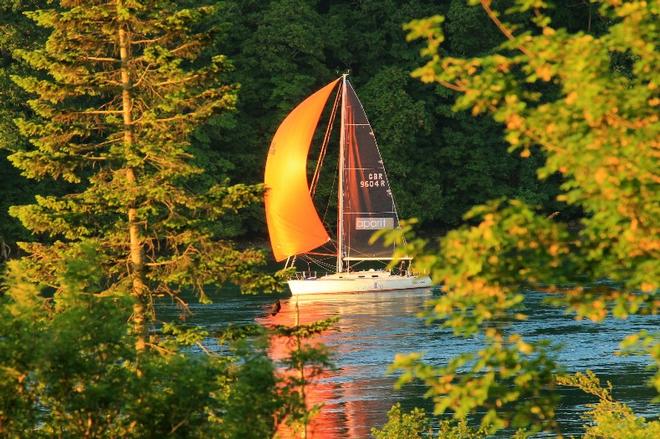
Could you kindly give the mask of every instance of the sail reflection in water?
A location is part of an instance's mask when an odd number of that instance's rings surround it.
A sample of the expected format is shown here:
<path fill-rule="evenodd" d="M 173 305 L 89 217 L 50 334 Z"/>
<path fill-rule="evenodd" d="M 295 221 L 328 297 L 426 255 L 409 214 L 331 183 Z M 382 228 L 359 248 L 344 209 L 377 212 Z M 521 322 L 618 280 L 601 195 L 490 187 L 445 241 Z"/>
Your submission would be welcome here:
<path fill-rule="evenodd" d="M 296 318 L 295 300 L 298 300 L 301 322 L 306 323 L 335 316 L 341 319 L 336 327 L 317 338 L 329 347 L 338 370 L 324 375 L 319 384 L 311 389 L 308 403 L 325 403 L 314 424 L 311 438 L 368 438 L 370 427 L 383 425 L 392 404 L 400 401 L 405 410 L 418 405 L 431 412 L 434 404 L 423 397 L 428 389 L 420 382 L 411 383 L 400 390 L 393 390 L 394 377 L 385 373 L 397 353 L 423 352 L 426 363 L 442 366 L 456 356 L 482 348 L 482 343 L 477 337 L 454 337 L 451 329 L 436 325 L 427 326 L 417 315 L 431 294 L 423 289 L 374 293 L 303 296 L 281 300 L 281 311 L 275 316 L 270 316 L 274 299 L 271 295 L 243 296 L 226 291 L 212 298 L 215 302 L 210 305 L 197 304 L 190 298 L 191 317 L 188 322 L 214 332 L 230 324 L 241 325 L 254 323 L 294 325 Z M 591 369 L 604 381 L 613 383 L 616 398 L 629 405 L 637 414 L 650 418 L 658 417 L 658 405 L 651 402 L 656 395 L 654 389 L 647 384 L 655 372 L 648 368 L 649 356 L 614 356 L 623 337 L 638 331 L 657 331 L 659 317 L 638 315 L 622 320 L 609 317 L 599 324 L 584 320 L 576 321 L 573 316 L 557 312 L 556 308 L 544 302 L 547 294 L 525 290 L 525 306 L 529 319 L 515 324 L 511 329 L 531 341 L 548 340 L 564 348 L 558 352 L 558 360 L 569 373 Z M 593 398 L 575 389 L 559 388 L 562 400 L 557 412 L 565 437 L 583 435 L 584 414 Z M 166 321 L 176 320 L 181 313 L 175 302 L 158 303 L 158 314 Z M 276 342 L 271 352 L 274 358 L 284 358 L 286 346 Z M 209 338 L 207 347 L 212 350 L 220 348 Z M 504 431 L 496 437 L 509 438 L 514 432 Z"/>
<path fill-rule="evenodd" d="M 323 343 L 330 347 L 336 360 L 337 370 L 325 372 L 321 377 L 305 389 L 308 408 L 321 403 L 322 409 L 312 421 L 308 429 L 308 437 L 328 439 L 369 437 L 371 426 L 382 425 L 389 407 L 396 401 L 392 399 L 393 377 L 386 377 L 386 367 L 396 353 L 411 350 L 410 340 L 424 324 L 414 316 L 421 310 L 424 301 L 430 294 L 428 289 L 361 294 L 343 294 L 299 296 L 281 300 L 281 310 L 275 315 L 260 319 L 260 324 L 294 326 L 298 318 L 301 325 L 336 316 L 340 319 L 336 327 L 307 342 L 312 344 Z M 286 357 L 292 348 L 284 338 L 276 338 L 271 341 L 270 355 L 276 362 Z M 379 344 L 373 340 L 393 331 L 397 337 L 389 337 Z M 284 429 L 278 433 L 284 437 L 293 437 L 292 432 Z M 346 340 L 347 334 L 351 334 L 351 340 Z"/>

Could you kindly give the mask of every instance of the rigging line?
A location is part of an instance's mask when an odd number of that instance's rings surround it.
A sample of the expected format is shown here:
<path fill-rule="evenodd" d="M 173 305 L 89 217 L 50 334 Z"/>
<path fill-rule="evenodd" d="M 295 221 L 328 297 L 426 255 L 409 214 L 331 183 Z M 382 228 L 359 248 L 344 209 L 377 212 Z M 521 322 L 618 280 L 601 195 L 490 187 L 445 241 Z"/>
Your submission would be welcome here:
<path fill-rule="evenodd" d="M 335 267 L 334 264 L 331 264 L 312 257 L 306 254 L 303 257 L 307 262 L 315 265 L 329 272 L 333 271 Z"/>
<path fill-rule="evenodd" d="M 360 266 L 359 265 L 366 261 L 353 261 L 352 267 L 354 270 L 355 271 L 359 271 L 359 269 L 357 270 L 354 269 Z M 384 268 L 388 265 L 385 264 L 382 264 Z"/>
<path fill-rule="evenodd" d="M 327 148 L 332 130 L 332 126 L 333 126 L 339 101 L 340 93 L 338 92 L 335 98 L 329 120 L 325 132 L 319 155 L 313 177 L 312 182 L 310 186 L 310 194 L 313 196 L 315 193 L 319 180 L 320 173 L 322 166 L 327 150 Z"/>
<path fill-rule="evenodd" d="M 333 174 L 333 179 L 330 191 L 329 192 L 325 210 L 323 216 L 322 221 L 325 226 L 330 230 L 330 226 L 326 223 L 326 219 L 329 209 L 331 200 L 335 192 L 334 190 L 335 188 L 338 175 L 338 168 L 339 164 L 337 161 Z M 332 241 L 331 241 L 335 247 L 336 249 L 336 244 Z"/>
<path fill-rule="evenodd" d="M 386 214 L 396 214 L 396 212 L 394 211 L 375 211 L 371 210 L 373 211 L 351 211 L 345 212 L 345 214 L 350 215 L 366 215 L 375 214 L 373 215 L 379 214 L 377 215 Z"/>
<path fill-rule="evenodd" d="M 376 256 L 367 256 L 368 253 L 359 250 L 353 247 L 350 247 L 350 252 L 351 250 L 352 255 L 347 256 L 347 258 L 356 259 L 370 260 L 377 261 L 382 261 L 390 259 L 394 259 L 392 257 Z M 391 247 L 396 248 L 393 244 Z M 387 246 L 382 248 L 387 249 Z"/>
<path fill-rule="evenodd" d="M 313 252 L 309 251 L 311 252 L 306 252 L 305 255 L 311 255 L 327 257 L 333 257 L 337 256 L 333 253 L 329 253 Z"/>

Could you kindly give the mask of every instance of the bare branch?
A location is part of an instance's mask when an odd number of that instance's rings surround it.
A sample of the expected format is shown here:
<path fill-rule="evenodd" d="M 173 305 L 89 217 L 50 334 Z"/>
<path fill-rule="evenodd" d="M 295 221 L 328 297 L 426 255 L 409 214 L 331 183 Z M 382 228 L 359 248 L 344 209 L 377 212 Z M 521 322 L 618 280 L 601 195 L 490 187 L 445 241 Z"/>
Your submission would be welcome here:
<path fill-rule="evenodd" d="M 139 78 L 133 85 L 133 87 L 135 87 L 139 86 L 149 71 L 152 64 L 150 62 L 145 68 L 143 72 Z"/>
<path fill-rule="evenodd" d="M 451 83 L 447 81 L 439 79 L 438 82 L 440 85 L 458 92 L 464 93 L 468 90 L 467 89 L 461 86 Z"/>
<path fill-rule="evenodd" d="M 131 45 L 148 44 L 155 43 L 164 39 L 168 36 L 167 34 L 161 36 L 157 38 L 147 39 L 137 40 L 131 41 Z"/>
<path fill-rule="evenodd" d="M 85 110 L 87 111 L 78 112 L 78 114 L 94 115 L 107 114 L 115 114 L 122 113 L 122 110 Z"/>
<path fill-rule="evenodd" d="M 201 44 L 197 41 L 192 41 L 188 43 L 187 43 L 170 50 L 170 52 L 175 54 L 176 53 L 190 47 L 198 46 Z"/>
<path fill-rule="evenodd" d="M 482 7 L 489 17 L 495 24 L 502 33 L 511 41 L 516 40 L 513 34 L 497 17 L 497 16 L 490 6 L 491 4 L 491 0 L 481 0 L 480 2 Z M 533 57 L 532 53 L 527 50 L 524 46 L 518 44 L 518 49 L 524 54 L 530 58 Z"/>
<path fill-rule="evenodd" d="M 202 76 L 202 75 L 197 74 L 199 75 L 191 75 L 179 80 L 174 80 L 166 81 L 154 84 L 154 86 L 161 87 L 161 86 L 170 85 L 181 84 L 189 82 Z"/>
<path fill-rule="evenodd" d="M 121 61 L 120 59 L 105 57 L 99 57 L 87 56 L 83 58 L 88 61 L 105 62 L 120 63 Z"/>

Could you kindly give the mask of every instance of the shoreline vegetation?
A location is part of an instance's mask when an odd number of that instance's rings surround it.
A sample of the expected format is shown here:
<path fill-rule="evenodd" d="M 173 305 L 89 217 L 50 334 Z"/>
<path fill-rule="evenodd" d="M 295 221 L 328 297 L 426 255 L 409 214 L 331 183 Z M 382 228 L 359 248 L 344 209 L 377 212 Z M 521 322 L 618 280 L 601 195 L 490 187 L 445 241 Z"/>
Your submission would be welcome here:
<path fill-rule="evenodd" d="M 208 291 L 232 283 L 245 293 L 282 291 L 287 272 L 265 270 L 270 259 L 264 236 L 262 171 L 269 141 L 281 117 L 309 91 L 348 70 L 370 116 L 393 181 L 400 210 L 411 220 L 379 238 L 401 244 L 399 256 L 415 256 L 415 270 L 429 274 L 444 293 L 431 298 L 423 319 L 475 340 L 474 349 L 443 364 L 428 364 L 419 352 L 396 356 L 391 367 L 400 387 L 412 381 L 424 383 L 433 402 L 433 414 L 393 406 L 387 423 L 372 430 L 374 438 L 483 437 L 509 430 L 519 439 L 542 431 L 561 438 L 558 387 L 570 386 L 598 399 L 585 416 L 584 437 L 660 437 L 660 420 L 643 418 L 612 397 L 612 388 L 588 370 L 566 375 L 550 340 L 527 340 L 515 331 L 529 316 L 522 305 L 526 288 L 542 291 L 557 311 L 593 321 L 659 313 L 660 223 L 657 154 L 660 137 L 658 71 L 658 1 L 589 1 L 567 7 L 544 0 L 417 1 L 191 0 L 0 0 L 0 268 L 0 437 L 311 437 L 309 426 L 322 405 L 309 406 L 306 391 L 332 366 L 332 352 L 312 340 L 338 323 L 334 320 L 268 327 L 253 325 L 212 334 L 202 327 L 160 321 L 155 301 L 167 296 L 187 312 L 187 293 L 207 304 Z M 646 355 L 655 374 L 647 385 L 660 392 L 660 345 L 657 332 L 639 331 L 620 341 L 620 355 Z M 316 197 L 333 223 L 332 169 L 323 176 Z M 288 347 L 282 372 L 268 353 L 276 336 Z M 209 338 L 225 347 L 218 353 L 205 348 Z"/>

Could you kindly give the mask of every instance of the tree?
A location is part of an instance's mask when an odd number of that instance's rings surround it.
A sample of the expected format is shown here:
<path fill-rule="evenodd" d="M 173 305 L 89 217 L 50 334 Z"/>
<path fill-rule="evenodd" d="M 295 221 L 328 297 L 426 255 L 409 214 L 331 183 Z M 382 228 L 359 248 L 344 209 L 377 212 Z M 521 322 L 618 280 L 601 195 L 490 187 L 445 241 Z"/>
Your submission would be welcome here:
<path fill-rule="evenodd" d="M 36 204 L 12 207 L 11 212 L 32 232 L 46 237 L 42 242 L 22 243 L 21 248 L 30 255 L 22 261 L 34 280 L 60 290 L 55 268 L 63 253 L 82 240 L 93 244 L 101 256 L 104 276 L 97 287 L 99 292 L 129 291 L 134 299 L 132 318 L 137 337 L 136 347 L 140 352 L 146 347 L 146 327 L 154 294 L 176 296 L 183 288 L 194 289 L 203 300 L 205 287 L 230 281 L 248 288 L 274 288 L 271 278 L 254 276 L 253 268 L 264 259 L 260 252 L 250 249 L 237 249 L 224 238 L 223 217 L 261 198 L 259 186 L 231 185 L 203 173 L 207 162 L 205 151 L 190 144 L 192 132 L 215 113 L 234 109 L 237 87 L 223 79 L 232 66 L 226 57 L 206 50 L 215 6 L 209 5 L 186 7 L 175 1 L 117 1 L 61 2 L 61 9 L 38 10 L 27 15 L 52 33 L 42 49 L 14 51 L 36 70 L 33 76 L 13 76 L 14 82 L 37 97 L 29 101 L 33 114 L 17 121 L 21 134 L 31 139 L 32 147 L 12 153 L 9 158 L 24 175 L 37 180 L 50 178 L 71 183 L 69 192 L 61 196 L 36 196 Z"/>
<path fill-rule="evenodd" d="M 553 198 L 557 191 L 556 179 L 540 182 L 533 177 L 541 160 L 527 160 L 506 154 L 506 143 L 500 136 L 501 128 L 485 117 L 476 122 L 468 116 L 451 112 L 452 95 L 431 93 L 434 87 L 414 80 L 406 74 L 415 66 L 417 45 L 406 45 L 401 23 L 437 11 L 436 2 L 352 1 L 280 0 L 274 1 L 225 1 L 220 6 L 218 47 L 232 59 L 236 68 L 230 75 L 241 87 L 236 113 L 219 116 L 199 135 L 219 154 L 223 172 L 247 182 L 261 181 L 268 146 L 279 123 L 287 112 L 314 90 L 347 70 L 374 127 L 401 213 L 418 217 L 426 227 L 445 230 L 459 223 L 461 216 L 473 205 L 497 196 L 518 194 L 529 200 L 545 204 L 549 214 L 557 209 Z M 452 51 L 488 51 L 498 40 L 485 40 L 473 29 L 487 29 L 487 14 L 469 14 L 471 9 L 456 0 L 447 6 L 449 15 L 466 17 L 451 33 Z M 330 204 L 327 219 L 332 224 L 335 196 L 331 195 L 334 173 L 333 165 L 325 167 L 317 192 L 318 205 Z M 265 234 L 261 211 L 243 223 L 243 230 Z M 337 137 L 329 145 L 336 150 Z M 442 192 L 441 202 L 434 196 Z"/>
<path fill-rule="evenodd" d="M 217 139 L 217 144 L 233 155 L 240 158 L 235 165 L 234 173 L 247 181 L 262 181 L 268 146 L 279 123 L 290 110 L 317 86 L 330 81 L 332 74 L 325 64 L 325 44 L 321 17 L 314 8 L 314 3 L 307 0 L 276 0 L 272 1 L 226 1 L 222 6 L 223 49 L 230 56 L 236 67 L 231 76 L 242 86 L 233 125 L 224 130 L 224 137 Z"/>
<path fill-rule="evenodd" d="M 20 172 L 7 161 L 6 156 L 26 143 L 25 139 L 21 137 L 12 119 L 30 111 L 25 103 L 28 99 L 28 95 L 11 81 L 11 75 L 26 71 L 25 65 L 19 62 L 11 53 L 18 48 L 34 48 L 45 40 L 45 33 L 32 22 L 26 19 L 23 12 L 45 6 L 46 1 L 38 0 L 11 1 L 1 0 L 0 5 L 0 173 L 3 177 L 0 181 L 0 239 L 0 263 L 5 259 L 15 254 L 17 241 L 27 239 L 27 233 L 17 220 L 8 214 L 8 210 L 11 205 L 28 202 L 36 192 L 53 190 L 44 184 L 37 186 L 28 184 L 28 180 L 20 176 Z"/>
<path fill-rule="evenodd" d="M 53 297 L 45 297 L 44 291 L 23 273 L 19 260 L 10 261 L 5 285 L 0 298 L 0 436 L 10 438 L 35 437 L 107 437 L 140 438 L 180 437 L 255 438 L 272 437 L 281 423 L 308 422 L 309 413 L 299 395 L 298 384 L 277 375 L 275 363 L 267 357 L 267 331 L 260 327 L 228 330 L 213 334 L 203 329 L 166 323 L 158 334 L 159 342 L 147 351 L 139 354 L 135 349 L 137 335 L 128 323 L 132 310 L 131 297 L 121 293 L 97 294 L 98 284 L 103 278 L 103 258 L 92 243 L 82 242 L 77 246 L 71 246 L 58 262 L 56 273 L 60 287 Z M 309 337 L 319 325 L 276 328 L 284 343 Z M 303 346 L 291 351 L 301 368 L 322 359 Z M 210 351 L 205 343 L 214 338 L 222 348 L 217 352 Z"/>
<path fill-rule="evenodd" d="M 426 438 L 431 439 L 436 436 L 439 439 L 482 439 L 486 437 L 485 431 L 469 427 L 465 418 L 458 422 L 451 420 L 445 420 L 440 422 L 438 428 L 434 429 L 424 409 L 418 408 L 414 408 L 408 413 L 402 413 L 400 403 L 396 403 L 389 411 L 387 415 L 388 419 L 381 429 L 375 428 L 371 428 L 371 434 L 376 439 L 390 439 L 394 438 L 419 439 Z"/>
<path fill-rule="evenodd" d="M 478 2 L 505 39 L 495 52 L 468 59 L 445 55 L 439 48 L 444 39 L 442 15 L 408 23 L 409 38 L 426 38 L 427 46 L 422 53 L 431 59 L 412 74 L 423 81 L 437 83 L 458 93 L 455 110 L 471 110 L 473 115 L 487 114 L 503 126 L 507 143 L 524 158 L 543 153 L 545 162 L 538 172 L 540 179 L 560 174 L 564 180 L 558 199 L 585 212 L 577 227 L 562 222 L 562 211 L 549 216 L 518 200 L 497 200 L 476 207 L 464 217 L 468 223 L 442 237 L 439 249 L 431 250 L 423 240 L 410 239 L 406 253 L 418 255 L 418 269 L 430 271 L 435 282 L 443 285 L 445 294 L 433 300 L 427 316 L 463 335 L 482 334 L 484 345 L 479 351 L 459 356 L 440 369 L 424 363 L 418 354 L 398 357 L 394 366 L 405 371 L 401 383 L 417 377 L 427 382 L 438 412 L 452 411 L 459 418 L 480 409 L 486 411 L 481 423 L 492 431 L 505 427 L 522 427 L 529 431 L 558 430 L 555 412 L 558 365 L 547 342 L 529 343 L 515 332 L 515 321 L 525 319 L 523 288 L 545 291 L 553 304 L 598 323 L 609 314 L 621 319 L 635 313 L 656 314 L 660 258 L 658 197 L 657 193 L 658 99 L 657 2 L 602 1 L 599 9 L 600 19 L 609 21 L 609 26 L 595 35 L 582 31 L 571 31 L 554 26 L 545 1 L 514 1 L 505 15 L 498 12 L 490 1 Z M 653 355 L 656 367 L 660 364 L 658 341 L 650 334 L 636 334 L 625 340 Z M 512 25 L 508 14 L 528 20 L 528 31 Z M 660 377 L 657 373 L 652 383 L 660 392 Z M 389 236 L 397 240 L 405 231 Z"/>

